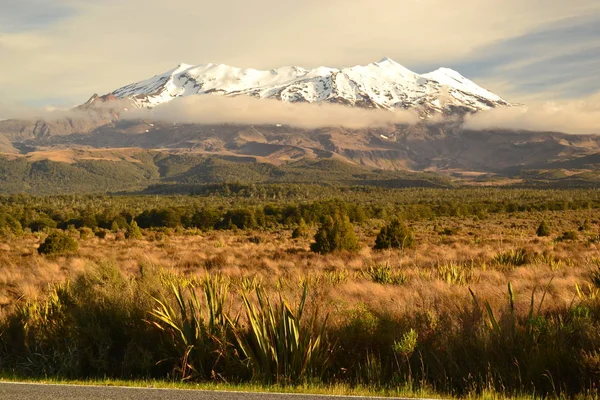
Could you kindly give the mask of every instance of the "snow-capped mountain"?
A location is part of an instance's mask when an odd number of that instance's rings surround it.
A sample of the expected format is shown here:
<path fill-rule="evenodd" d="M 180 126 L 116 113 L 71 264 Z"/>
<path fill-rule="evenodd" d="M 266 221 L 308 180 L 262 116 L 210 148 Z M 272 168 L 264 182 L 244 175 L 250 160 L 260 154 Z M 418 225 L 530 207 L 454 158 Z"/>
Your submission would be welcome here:
<path fill-rule="evenodd" d="M 251 69 L 243 69 L 221 64 L 203 64 L 195 66 L 182 64 L 167 72 L 142 81 L 125 86 L 112 92 L 110 96 L 129 99 L 139 107 L 152 108 L 182 96 L 216 94 L 228 96 L 248 95 L 258 98 L 268 98 L 291 102 L 331 102 L 361 107 L 389 109 L 400 108 L 416 108 L 426 115 L 437 113 L 474 112 L 511 104 L 498 96 L 484 89 L 455 71 L 447 68 L 442 68 L 426 74 L 417 74 L 387 57 L 380 61 L 366 65 L 340 69 L 324 67 L 309 69 L 298 67 L 283 67 L 266 71 Z"/>

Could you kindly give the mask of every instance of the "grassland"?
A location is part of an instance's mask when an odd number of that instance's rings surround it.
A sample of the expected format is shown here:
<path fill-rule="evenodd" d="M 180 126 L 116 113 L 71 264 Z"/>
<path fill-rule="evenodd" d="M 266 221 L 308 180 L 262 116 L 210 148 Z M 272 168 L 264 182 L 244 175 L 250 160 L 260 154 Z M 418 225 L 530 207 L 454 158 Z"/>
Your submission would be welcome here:
<path fill-rule="evenodd" d="M 88 206 L 55 198 L 5 199 L 4 206 L 22 222 L 23 231 L 16 233 L 5 230 L 0 245 L 0 367 L 8 376 L 61 379 L 163 379 L 171 381 L 310 387 L 364 388 L 371 393 L 404 394 L 408 393 L 466 397 L 540 396 L 597 397 L 600 378 L 600 221 L 594 192 L 497 191 L 492 198 L 490 192 L 428 191 L 386 193 L 378 198 L 351 193 L 365 214 L 352 219 L 360 250 L 318 254 L 309 250 L 320 221 L 308 221 L 308 232 L 292 239 L 295 220 L 266 219 L 245 229 L 231 225 L 203 230 L 180 221 L 171 227 L 144 227 L 142 239 L 127 239 L 127 227 L 95 228 L 102 236 L 65 226 L 65 231 L 78 241 L 79 251 L 67 256 L 43 256 L 36 251 L 53 227 L 32 231 L 17 209 L 44 211 L 59 224 L 70 219 L 68 209 Z M 392 214 L 400 211 L 415 237 L 413 248 L 373 251 L 376 235 Z M 252 197 L 224 197 L 209 200 L 224 216 L 231 207 L 257 207 Z M 144 206 L 150 209 L 161 202 L 181 211 L 185 202 L 207 203 L 208 198 L 150 198 Z M 140 217 L 139 200 L 106 198 Z M 549 237 L 535 234 L 541 221 L 547 221 Z M 439 205 L 422 212 L 424 194 L 436 196 L 426 203 Z M 398 203 L 382 213 L 382 203 L 395 196 Z M 273 209 L 290 206 L 285 199 Z M 89 202 L 102 210 L 99 198 Z M 452 211 L 445 203 L 463 206 Z M 62 212 L 49 213 L 63 203 Z"/>

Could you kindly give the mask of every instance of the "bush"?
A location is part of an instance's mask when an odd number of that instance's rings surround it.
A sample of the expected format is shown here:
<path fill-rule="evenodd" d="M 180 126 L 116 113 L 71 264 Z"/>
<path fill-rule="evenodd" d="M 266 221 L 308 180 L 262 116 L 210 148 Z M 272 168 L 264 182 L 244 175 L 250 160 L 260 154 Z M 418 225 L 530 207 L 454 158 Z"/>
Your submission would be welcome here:
<path fill-rule="evenodd" d="M 547 224 L 545 220 L 543 220 L 538 227 L 536 233 L 538 237 L 545 237 L 550 236 L 551 233 L 549 225 Z"/>
<path fill-rule="evenodd" d="M 513 249 L 507 251 L 496 254 L 493 259 L 494 262 L 499 265 L 510 266 L 521 266 L 525 265 L 530 262 L 530 256 L 526 249 Z"/>
<path fill-rule="evenodd" d="M 94 237 L 94 233 L 91 228 L 85 227 L 83 227 L 79 229 L 80 240 L 86 240 L 91 238 Z"/>
<path fill-rule="evenodd" d="M 59 231 L 55 231 L 48 236 L 43 243 L 39 246 L 38 251 L 40 254 L 53 255 L 69 254 L 77 252 L 78 248 L 78 244 L 76 240 L 75 240 L 67 234 L 63 232 Z"/>
<path fill-rule="evenodd" d="M 410 247 L 413 245 L 414 241 L 412 233 L 404 223 L 398 219 L 394 219 L 386 226 L 382 228 L 377 236 L 374 248 L 379 250 L 393 248 L 399 248 L 401 249 Z"/>
<path fill-rule="evenodd" d="M 29 226 L 32 231 L 35 232 L 41 231 L 47 229 L 54 229 L 57 227 L 57 223 L 53 220 L 47 217 L 43 217 L 41 218 L 36 220 L 30 223 Z"/>
<path fill-rule="evenodd" d="M 576 240 L 578 239 L 578 235 L 577 232 L 573 231 L 564 231 L 562 235 L 557 238 L 557 241 L 571 241 Z"/>
<path fill-rule="evenodd" d="M 126 237 L 129 239 L 142 239 L 143 235 L 142 236 L 142 232 L 137 223 L 134 219 L 132 221 L 128 228 L 126 232 Z"/>
<path fill-rule="evenodd" d="M 95 236 L 101 239 L 107 238 L 106 237 L 108 233 L 108 230 L 101 228 L 99 228 L 94 232 Z"/>
<path fill-rule="evenodd" d="M 387 264 L 384 265 L 380 264 L 375 265 L 371 265 L 364 271 L 364 275 L 369 278 L 375 283 L 393 285 L 400 285 L 406 282 L 407 278 L 403 273 L 397 271 L 391 266 Z"/>
<path fill-rule="evenodd" d="M 293 230 L 292 234 L 292 238 L 294 239 L 307 237 L 309 233 L 309 228 L 306 224 L 304 219 L 302 217 L 297 227 Z"/>
<path fill-rule="evenodd" d="M 314 237 L 315 242 L 310 245 L 311 251 L 325 254 L 341 250 L 357 251 L 359 247 L 355 234 L 353 225 L 350 222 L 348 216 L 338 216 L 334 218 L 327 217 L 324 223 L 322 223 Z"/>

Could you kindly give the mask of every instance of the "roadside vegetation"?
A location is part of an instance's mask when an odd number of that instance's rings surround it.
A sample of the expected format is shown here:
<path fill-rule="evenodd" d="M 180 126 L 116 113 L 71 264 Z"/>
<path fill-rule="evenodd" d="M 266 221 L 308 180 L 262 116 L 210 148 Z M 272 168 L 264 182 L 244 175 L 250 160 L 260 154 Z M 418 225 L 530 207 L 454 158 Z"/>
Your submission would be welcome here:
<path fill-rule="evenodd" d="M 0 370 L 7 376 L 31 379 L 69 379 L 160 380 L 219 385 L 256 385 L 267 387 L 320 387 L 365 388 L 370 393 L 464 397 L 546 396 L 598 398 L 600 374 L 600 193 L 583 190 L 555 191 L 505 189 L 435 189 L 325 188 L 311 200 L 312 186 L 237 187 L 232 185 L 202 195 L 130 197 L 80 196 L 41 197 L 15 196 L 0 198 Z"/>

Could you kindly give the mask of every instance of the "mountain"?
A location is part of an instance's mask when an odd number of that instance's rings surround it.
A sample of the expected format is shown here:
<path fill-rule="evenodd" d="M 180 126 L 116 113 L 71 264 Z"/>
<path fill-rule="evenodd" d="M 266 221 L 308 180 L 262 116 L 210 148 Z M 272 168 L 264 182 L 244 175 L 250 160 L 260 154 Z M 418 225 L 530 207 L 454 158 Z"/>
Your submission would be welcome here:
<path fill-rule="evenodd" d="M 260 98 L 277 99 L 288 102 L 328 102 L 368 108 L 393 109 L 418 109 L 424 117 L 440 113 L 446 114 L 474 112 L 511 104 L 483 88 L 451 69 L 441 68 L 432 72 L 419 75 L 387 57 L 380 61 L 366 65 L 340 69 L 325 67 L 306 69 L 299 67 L 283 67 L 266 71 L 251 69 L 242 69 L 222 64 L 180 65 L 173 69 L 149 79 L 127 85 L 112 92 L 108 96 L 130 100 L 138 107 L 153 108 L 179 97 L 195 95 L 214 95 L 235 96 L 244 95 Z"/>
<path fill-rule="evenodd" d="M 600 186 L 600 136 L 508 130 L 467 130 L 462 123 L 462 114 L 514 106 L 452 70 L 444 68 L 420 75 L 387 58 L 379 62 L 344 69 L 284 67 L 269 71 L 236 68 L 224 65 L 208 64 L 196 66 L 184 65 L 150 79 L 129 85 L 102 96 L 94 95 L 85 103 L 68 112 L 60 113 L 55 118 L 0 121 L 0 193 L 28 192 L 32 193 L 141 190 L 153 185 L 167 185 L 167 191 L 218 182 L 284 183 L 289 182 L 368 184 L 386 186 L 445 186 L 449 184 L 512 184 L 520 182 L 553 186 Z M 126 114 L 128 109 L 137 107 L 154 108 L 180 97 L 196 95 L 247 96 L 291 102 L 332 102 L 349 106 L 393 110 L 397 108 L 418 110 L 423 118 L 416 123 L 352 129 L 339 126 L 309 129 L 281 124 L 188 124 L 166 120 L 141 120 L 138 115 L 152 117 L 152 113 Z"/>

